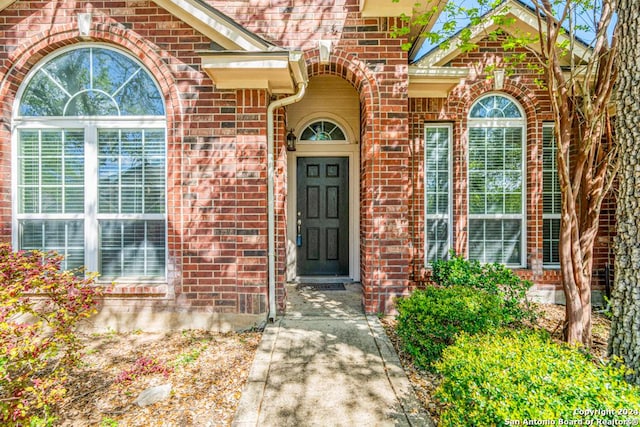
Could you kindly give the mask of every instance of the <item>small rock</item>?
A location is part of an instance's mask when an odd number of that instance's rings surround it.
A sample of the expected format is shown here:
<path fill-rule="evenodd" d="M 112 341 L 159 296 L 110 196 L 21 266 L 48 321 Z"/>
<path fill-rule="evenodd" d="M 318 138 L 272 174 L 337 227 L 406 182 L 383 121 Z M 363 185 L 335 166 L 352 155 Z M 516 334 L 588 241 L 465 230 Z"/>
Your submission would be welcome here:
<path fill-rule="evenodd" d="M 150 405 L 168 398 L 172 389 L 172 385 L 169 383 L 162 385 L 149 388 L 140 393 L 140 394 L 135 401 L 140 407 L 144 407 Z"/>

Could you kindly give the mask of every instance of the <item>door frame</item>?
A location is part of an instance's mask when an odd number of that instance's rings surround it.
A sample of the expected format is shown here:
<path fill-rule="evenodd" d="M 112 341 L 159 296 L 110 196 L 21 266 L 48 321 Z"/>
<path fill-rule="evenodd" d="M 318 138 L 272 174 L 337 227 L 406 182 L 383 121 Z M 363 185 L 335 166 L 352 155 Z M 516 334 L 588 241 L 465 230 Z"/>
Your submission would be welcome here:
<path fill-rule="evenodd" d="M 296 151 L 287 151 L 287 217 L 286 226 L 287 230 L 286 249 L 286 277 L 288 282 L 295 282 L 299 280 L 297 273 L 296 221 L 297 201 L 297 157 L 348 157 L 349 178 L 349 276 L 339 278 L 360 281 L 360 193 L 359 144 L 340 143 L 336 144 L 321 143 L 319 144 L 298 144 Z"/>

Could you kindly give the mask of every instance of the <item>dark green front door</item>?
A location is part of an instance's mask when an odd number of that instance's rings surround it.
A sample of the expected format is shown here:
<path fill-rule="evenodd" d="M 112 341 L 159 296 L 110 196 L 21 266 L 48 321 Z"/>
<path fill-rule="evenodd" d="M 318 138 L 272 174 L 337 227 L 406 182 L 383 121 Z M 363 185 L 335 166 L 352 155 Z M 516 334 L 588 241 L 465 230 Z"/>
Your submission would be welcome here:
<path fill-rule="evenodd" d="M 349 228 L 348 157 L 298 157 L 297 162 L 297 265 L 297 275 L 349 275 Z"/>

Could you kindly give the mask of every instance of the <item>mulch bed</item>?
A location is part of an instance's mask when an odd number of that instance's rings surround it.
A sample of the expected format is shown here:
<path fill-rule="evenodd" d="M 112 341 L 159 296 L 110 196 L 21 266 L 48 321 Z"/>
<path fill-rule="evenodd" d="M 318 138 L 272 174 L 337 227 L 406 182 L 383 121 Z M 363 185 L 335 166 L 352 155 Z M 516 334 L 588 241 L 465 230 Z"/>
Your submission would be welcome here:
<path fill-rule="evenodd" d="M 261 337 L 261 332 L 231 333 L 223 334 L 195 330 L 171 333 L 153 333 L 135 332 L 123 334 L 113 333 L 80 335 L 87 347 L 81 366 L 69 377 L 67 397 L 58 410 L 56 425 L 73 426 L 217 426 L 230 425 L 237 406 Z M 134 403 L 140 392 L 150 387 L 168 383 L 172 386 L 170 397 L 153 405 L 141 407 Z"/>

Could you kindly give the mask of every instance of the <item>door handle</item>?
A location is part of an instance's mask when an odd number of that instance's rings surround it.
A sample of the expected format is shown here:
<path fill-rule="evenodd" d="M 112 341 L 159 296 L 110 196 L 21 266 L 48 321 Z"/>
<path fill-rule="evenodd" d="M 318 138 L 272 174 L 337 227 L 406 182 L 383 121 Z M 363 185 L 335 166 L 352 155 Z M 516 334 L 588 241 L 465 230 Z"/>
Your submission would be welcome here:
<path fill-rule="evenodd" d="M 301 226 L 302 222 L 301 217 L 301 213 L 299 210 L 297 213 L 297 228 L 296 245 L 299 247 L 303 246 L 302 245 L 302 241 Z"/>

